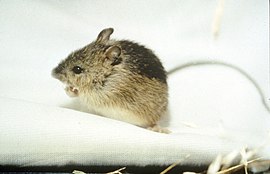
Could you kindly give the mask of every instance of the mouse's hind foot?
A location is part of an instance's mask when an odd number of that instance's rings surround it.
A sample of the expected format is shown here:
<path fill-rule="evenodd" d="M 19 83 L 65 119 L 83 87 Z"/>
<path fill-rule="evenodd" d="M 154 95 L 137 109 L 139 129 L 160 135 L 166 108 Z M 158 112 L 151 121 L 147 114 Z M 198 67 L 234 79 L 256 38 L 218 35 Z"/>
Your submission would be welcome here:
<path fill-rule="evenodd" d="M 153 125 L 155 126 L 147 127 L 147 129 L 155 132 L 168 134 L 172 132 L 169 130 L 169 129 L 161 127 L 158 125 Z"/>

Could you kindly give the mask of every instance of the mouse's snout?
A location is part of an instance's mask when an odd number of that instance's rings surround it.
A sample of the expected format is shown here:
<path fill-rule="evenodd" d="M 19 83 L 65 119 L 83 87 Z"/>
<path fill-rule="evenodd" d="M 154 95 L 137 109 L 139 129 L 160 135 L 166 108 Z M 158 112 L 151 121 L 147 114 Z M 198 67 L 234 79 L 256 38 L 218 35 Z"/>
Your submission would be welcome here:
<path fill-rule="evenodd" d="M 51 73 L 54 78 L 58 79 L 62 78 L 60 77 L 64 75 L 64 66 L 60 64 L 61 65 L 59 65 L 52 70 L 52 73 Z"/>
<path fill-rule="evenodd" d="M 53 71 L 55 74 L 59 74 L 62 73 L 63 69 L 64 71 L 64 66 L 62 64 L 58 65 L 55 69 L 54 67 Z"/>

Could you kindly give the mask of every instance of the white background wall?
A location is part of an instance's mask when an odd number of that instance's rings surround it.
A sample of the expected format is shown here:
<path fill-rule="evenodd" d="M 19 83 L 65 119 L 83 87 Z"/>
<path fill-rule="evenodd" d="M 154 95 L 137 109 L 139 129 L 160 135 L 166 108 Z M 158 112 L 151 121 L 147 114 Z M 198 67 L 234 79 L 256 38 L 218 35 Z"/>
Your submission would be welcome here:
<path fill-rule="evenodd" d="M 211 27 L 218 1 L 206 1 L 192 0 L 188 1 L 180 0 L 163 1 L 163 0 L 151 1 L 120 0 L 112 1 L 107 0 L 97 1 L 80 0 L 76 1 L 56 1 L 52 0 L 40 1 L 9 1 L 1 0 L 0 5 L 0 61 L 1 65 L 0 74 L 0 80 L 8 78 L 11 82 L 14 76 L 14 84 L 19 85 L 27 85 L 28 82 L 32 81 L 29 91 L 21 91 L 22 98 L 32 100 L 44 100 L 44 96 L 39 94 L 40 84 L 46 86 L 47 82 L 56 83 L 50 76 L 50 71 L 60 60 L 65 58 L 71 51 L 81 47 L 95 39 L 100 30 L 106 27 L 112 27 L 116 30 L 112 37 L 122 39 L 130 39 L 144 44 L 154 50 L 159 56 L 167 70 L 181 63 L 199 59 L 211 59 L 220 60 L 237 65 L 246 71 L 257 80 L 269 98 L 269 31 L 268 0 L 262 0 L 225 0 L 224 13 L 222 18 L 220 36 L 218 40 L 214 40 L 211 31 Z M 17 66 L 23 66 L 26 71 L 20 72 L 16 71 Z M 6 62 L 12 62 L 15 67 L 5 67 Z M 4 86 L 8 84 L 1 84 L 5 89 L 14 90 L 12 86 Z M 17 75 L 22 76 L 22 81 L 15 81 Z M 42 82 L 42 78 L 48 81 Z M 5 96 L 6 92 L 1 94 Z"/>

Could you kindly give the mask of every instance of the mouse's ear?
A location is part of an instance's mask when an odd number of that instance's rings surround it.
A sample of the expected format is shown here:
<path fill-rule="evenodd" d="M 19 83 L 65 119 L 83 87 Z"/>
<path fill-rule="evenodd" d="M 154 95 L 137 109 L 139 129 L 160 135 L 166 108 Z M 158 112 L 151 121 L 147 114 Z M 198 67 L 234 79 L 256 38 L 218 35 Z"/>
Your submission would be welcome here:
<path fill-rule="evenodd" d="M 96 43 L 103 43 L 107 42 L 110 38 L 110 36 L 113 32 L 114 31 L 113 28 L 105 28 L 107 29 L 103 29 L 99 34 L 96 40 Z"/>
<path fill-rule="evenodd" d="M 106 50 L 105 54 L 107 58 L 112 59 L 120 56 L 121 54 L 121 48 L 118 46 L 115 45 L 110 47 Z"/>
<path fill-rule="evenodd" d="M 105 53 L 106 57 L 105 61 L 106 60 L 110 60 L 108 61 L 112 63 L 110 64 L 113 66 L 120 64 L 122 62 L 122 58 L 120 57 L 121 53 L 121 48 L 118 46 L 114 46 L 116 45 L 109 47 L 106 51 Z"/>

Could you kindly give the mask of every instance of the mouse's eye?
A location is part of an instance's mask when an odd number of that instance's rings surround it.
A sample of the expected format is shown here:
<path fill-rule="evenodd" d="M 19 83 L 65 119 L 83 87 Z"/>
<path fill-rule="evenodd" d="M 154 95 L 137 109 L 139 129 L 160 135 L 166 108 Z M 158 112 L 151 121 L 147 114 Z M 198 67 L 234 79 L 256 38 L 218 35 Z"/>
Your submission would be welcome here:
<path fill-rule="evenodd" d="M 79 74 L 83 72 L 83 69 L 82 68 L 78 66 L 74 66 L 72 70 L 75 74 Z"/>

